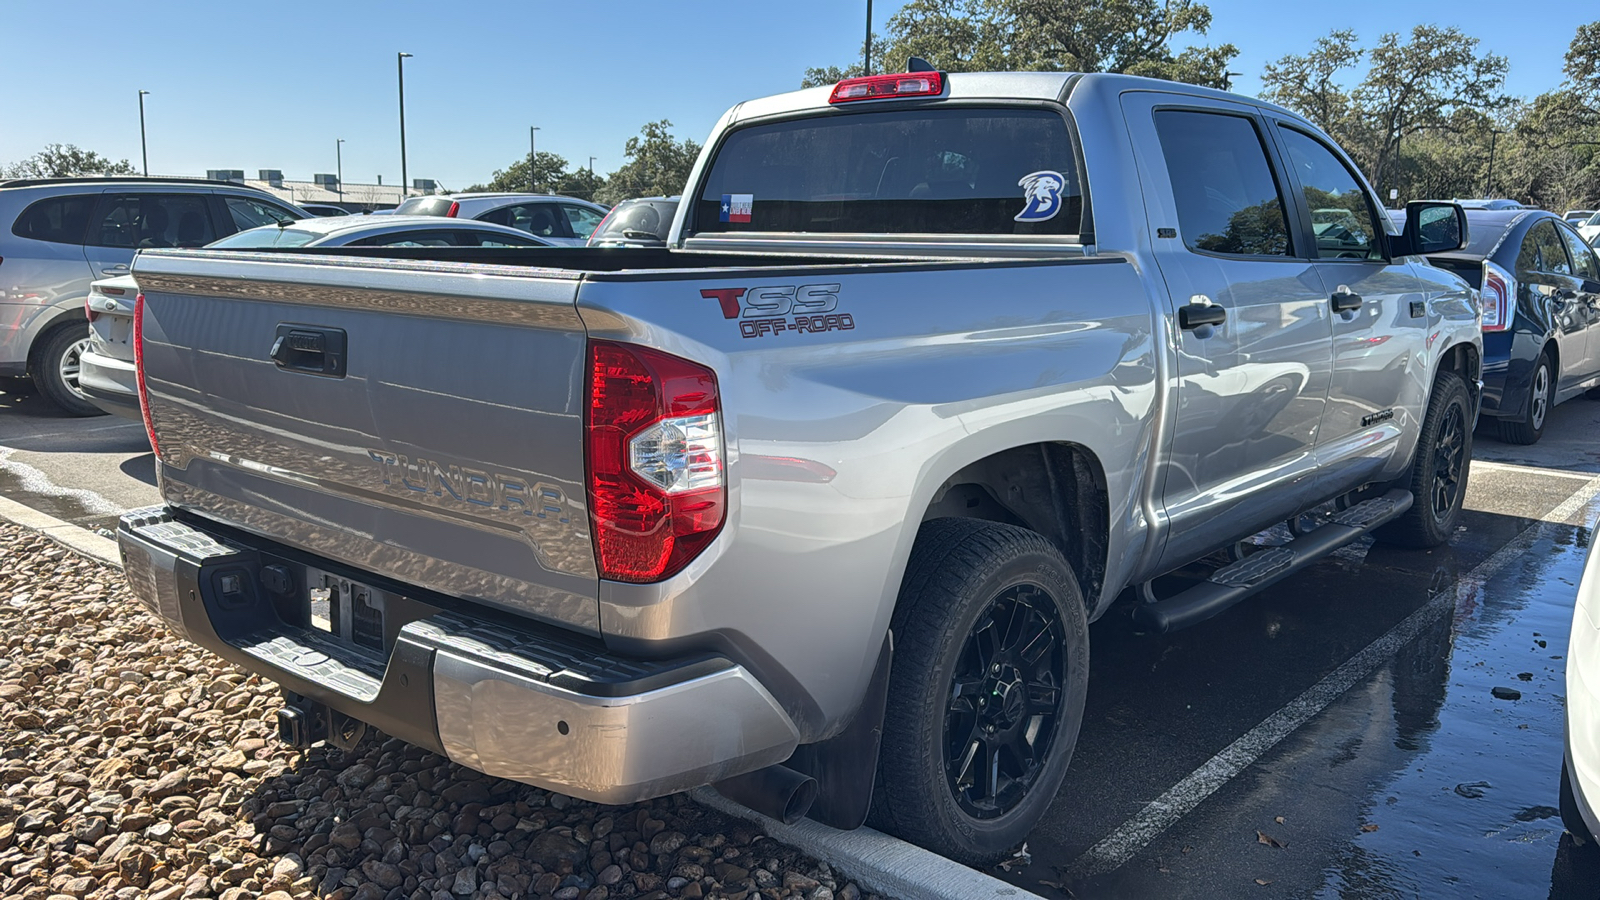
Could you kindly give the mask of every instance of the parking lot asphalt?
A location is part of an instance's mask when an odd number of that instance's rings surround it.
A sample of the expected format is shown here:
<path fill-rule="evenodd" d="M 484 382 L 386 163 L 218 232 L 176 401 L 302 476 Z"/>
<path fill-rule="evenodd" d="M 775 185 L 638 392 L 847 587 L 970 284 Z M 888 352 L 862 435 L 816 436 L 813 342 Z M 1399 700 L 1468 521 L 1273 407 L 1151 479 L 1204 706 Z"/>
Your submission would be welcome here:
<path fill-rule="evenodd" d="M 1064 788 L 1027 843 L 1028 855 L 993 874 L 1045 896 L 1086 898 L 1201 897 L 1600 897 L 1600 855 L 1571 847 L 1556 812 L 1562 733 L 1565 648 L 1576 583 L 1600 503 L 1600 404 L 1577 399 L 1553 410 L 1543 441 L 1532 447 L 1507 446 L 1479 432 L 1463 525 L 1449 545 L 1434 551 L 1403 551 L 1359 542 L 1197 628 L 1163 636 L 1139 635 L 1119 608 L 1091 627 L 1091 686 L 1083 734 Z M 120 510 L 155 503 L 153 461 L 140 423 L 108 417 L 75 420 L 55 413 L 25 385 L 0 385 L 0 494 L 90 528 L 109 528 Z M 1493 687 L 1512 687 L 1521 699 L 1497 700 Z"/>

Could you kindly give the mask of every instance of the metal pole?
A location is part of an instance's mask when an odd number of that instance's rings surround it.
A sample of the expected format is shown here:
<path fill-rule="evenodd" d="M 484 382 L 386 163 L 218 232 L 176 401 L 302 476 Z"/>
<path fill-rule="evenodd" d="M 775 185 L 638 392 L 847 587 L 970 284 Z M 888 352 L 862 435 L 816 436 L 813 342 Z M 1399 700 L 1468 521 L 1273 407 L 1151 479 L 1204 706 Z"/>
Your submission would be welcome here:
<path fill-rule="evenodd" d="M 1491 129 L 1491 146 L 1488 163 L 1488 170 L 1486 178 L 1485 197 L 1487 198 L 1492 196 L 1493 172 L 1496 138 L 1500 131 Z"/>
<path fill-rule="evenodd" d="M 864 46 L 863 67 L 863 75 L 872 75 L 871 66 L 872 14 L 872 0 L 866 0 L 866 34 Z"/>
<path fill-rule="evenodd" d="M 143 167 L 143 173 L 146 178 L 149 174 L 144 106 L 143 97 L 151 92 L 140 89 L 138 94 L 140 113 L 141 141 L 141 148 Z"/>
<path fill-rule="evenodd" d="M 345 139 L 336 139 L 336 174 L 338 189 L 338 194 L 342 202 L 342 144 Z"/>
<path fill-rule="evenodd" d="M 537 188 L 535 170 L 536 149 L 535 148 L 535 132 L 541 129 L 536 126 L 530 126 L 530 144 L 529 167 L 529 193 L 538 193 Z"/>
<path fill-rule="evenodd" d="M 399 99 L 400 146 L 401 152 L 402 177 L 400 186 L 401 203 L 406 199 L 408 182 L 405 134 L 404 99 L 403 60 L 413 55 L 400 51 L 397 56 Z"/>

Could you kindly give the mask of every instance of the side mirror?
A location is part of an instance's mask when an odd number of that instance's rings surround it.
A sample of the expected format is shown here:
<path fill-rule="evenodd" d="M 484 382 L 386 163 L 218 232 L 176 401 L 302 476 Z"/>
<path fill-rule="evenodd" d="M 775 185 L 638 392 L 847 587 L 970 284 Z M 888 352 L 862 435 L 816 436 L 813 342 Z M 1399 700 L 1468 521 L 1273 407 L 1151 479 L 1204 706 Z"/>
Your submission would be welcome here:
<path fill-rule="evenodd" d="M 1401 238 L 1391 241 L 1394 256 L 1425 255 L 1455 251 L 1465 247 L 1469 241 L 1468 224 L 1464 210 L 1459 204 L 1444 202 L 1414 201 L 1407 204 L 1406 217 Z"/>

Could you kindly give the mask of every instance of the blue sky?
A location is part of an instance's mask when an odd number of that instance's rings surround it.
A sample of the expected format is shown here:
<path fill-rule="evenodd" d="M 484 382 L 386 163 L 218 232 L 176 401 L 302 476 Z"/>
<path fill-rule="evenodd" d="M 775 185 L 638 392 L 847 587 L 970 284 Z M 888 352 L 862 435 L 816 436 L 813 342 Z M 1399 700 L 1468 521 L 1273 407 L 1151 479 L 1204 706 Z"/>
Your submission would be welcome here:
<path fill-rule="evenodd" d="M 725 0 L 645 0 L 396 2 L 222 2 L 3 0 L 0 27 L 7 49 L 0 61 L 0 164 L 23 158 L 50 142 L 73 143 L 139 165 L 138 88 L 153 92 L 146 98 L 151 172 L 202 175 L 207 168 L 280 168 L 292 179 L 335 170 L 335 138 L 342 138 L 346 182 L 396 181 L 399 173 L 395 53 L 406 50 L 408 172 L 459 189 L 527 153 L 528 125 L 539 125 L 538 146 L 607 173 L 621 164 L 623 143 L 647 121 L 668 118 L 678 136 L 703 140 L 723 110 L 742 99 L 794 89 L 806 66 L 848 62 L 860 51 L 865 0 L 811 0 L 801 3 Z M 1346 0 L 1336 6 L 1275 0 L 1212 0 L 1213 26 L 1205 42 L 1230 41 L 1240 47 L 1235 90 L 1254 94 L 1264 62 L 1308 49 L 1315 38 L 1336 27 L 1354 27 L 1365 40 L 1424 21 L 1457 26 L 1511 60 L 1510 92 L 1531 96 L 1560 82 L 1562 56 L 1577 26 L 1600 15 L 1586 4 L 1539 1 L 1539 15 L 1507 15 L 1505 4 L 1471 0 L 1428 6 L 1383 0 Z M 901 2 L 877 0 L 874 11 L 879 30 Z"/>

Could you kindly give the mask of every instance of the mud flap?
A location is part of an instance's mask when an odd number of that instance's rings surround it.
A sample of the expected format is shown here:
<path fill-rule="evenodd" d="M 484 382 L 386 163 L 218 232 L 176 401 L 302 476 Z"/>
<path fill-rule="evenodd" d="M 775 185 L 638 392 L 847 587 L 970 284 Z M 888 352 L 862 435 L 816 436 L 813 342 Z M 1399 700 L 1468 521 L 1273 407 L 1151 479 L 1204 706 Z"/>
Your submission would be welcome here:
<path fill-rule="evenodd" d="M 886 636 L 864 699 L 854 718 L 843 732 L 827 740 L 798 747 L 784 766 L 815 778 L 818 785 L 818 794 L 806 817 L 837 829 L 853 830 L 865 823 L 870 808 L 887 699 L 892 648 L 892 633 Z"/>

